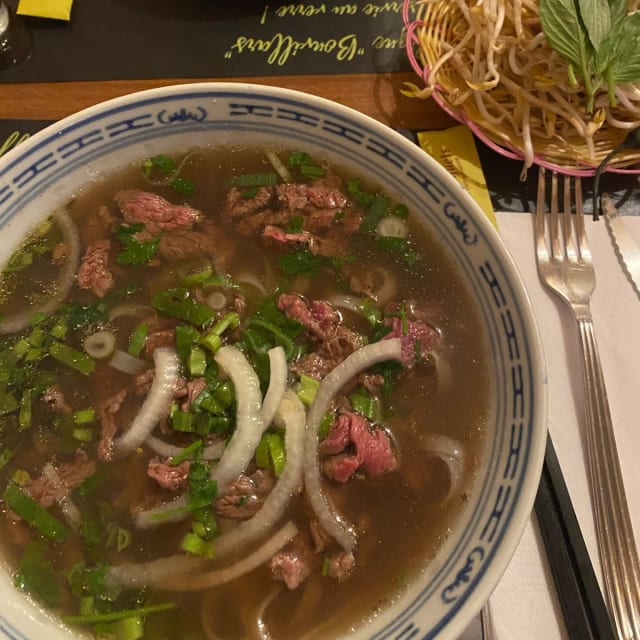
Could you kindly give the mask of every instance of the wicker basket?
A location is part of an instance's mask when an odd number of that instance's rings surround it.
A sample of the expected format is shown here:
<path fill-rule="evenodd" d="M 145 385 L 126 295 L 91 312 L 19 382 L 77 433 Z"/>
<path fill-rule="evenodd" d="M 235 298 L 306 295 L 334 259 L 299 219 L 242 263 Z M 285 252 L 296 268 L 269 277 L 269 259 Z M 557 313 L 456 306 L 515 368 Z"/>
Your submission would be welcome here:
<path fill-rule="evenodd" d="M 522 79 L 502 72 L 489 87 L 476 87 L 470 83 L 468 69 L 472 62 L 466 49 L 453 61 L 441 62 L 443 55 L 466 39 L 476 46 L 482 46 L 456 0 L 404 0 L 404 18 L 407 29 L 407 52 L 415 71 L 424 81 L 425 89 L 414 87 L 413 95 L 430 96 L 455 119 L 469 126 L 478 137 L 502 155 L 535 163 L 563 173 L 578 175 L 593 175 L 598 164 L 625 139 L 630 129 L 615 127 L 606 122 L 598 123 L 584 111 L 585 98 L 579 88 L 559 95 L 558 85 L 551 79 L 542 77 L 533 81 L 536 93 L 541 97 L 540 106 L 522 98 L 521 82 L 531 82 L 531 77 Z M 640 173 L 635 165 L 640 162 L 640 150 L 623 150 L 616 154 L 607 169 L 623 173 Z M 579 133 L 575 125 L 557 113 L 561 108 L 549 110 L 545 107 L 555 101 L 557 105 L 570 104 L 578 114 L 578 126 L 595 130 L 590 141 Z M 536 0 L 522 3 L 521 19 L 529 35 L 540 31 Z M 526 154 L 522 115 L 527 111 L 530 124 L 530 153 Z M 519 41 L 512 22 L 505 20 L 501 32 L 513 42 Z M 610 111 L 615 118 L 633 124 L 633 115 L 619 107 Z M 540 36 L 537 45 L 539 54 L 560 60 Z M 596 106 L 601 106 L 598 116 L 603 117 L 608 108 L 605 95 Z M 476 4 L 466 0 L 470 11 Z M 523 61 L 524 51 L 520 50 L 517 55 Z M 636 125 L 640 123 L 640 116 L 635 113 Z M 560 61 L 557 66 L 566 77 Z M 495 58 L 507 53 L 498 51 Z M 477 93 L 484 93 L 481 101 Z"/>

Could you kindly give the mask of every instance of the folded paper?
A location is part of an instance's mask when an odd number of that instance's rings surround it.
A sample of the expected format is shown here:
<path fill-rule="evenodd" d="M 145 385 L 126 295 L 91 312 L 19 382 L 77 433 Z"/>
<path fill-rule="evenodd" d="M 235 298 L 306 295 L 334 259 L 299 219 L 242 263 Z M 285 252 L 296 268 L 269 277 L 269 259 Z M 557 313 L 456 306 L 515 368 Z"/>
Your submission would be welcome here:
<path fill-rule="evenodd" d="M 418 132 L 418 141 L 422 149 L 426 151 L 454 176 L 461 185 L 474 199 L 495 226 L 496 220 L 493 208 L 473 136 L 467 127 L 462 125 L 443 130 Z"/>
<path fill-rule="evenodd" d="M 73 0 L 20 0 L 17 9 L 17 14 L 45 18 L 64 20 L 69 21 L 71 17 L 71 9 L 73 4 Z"/>

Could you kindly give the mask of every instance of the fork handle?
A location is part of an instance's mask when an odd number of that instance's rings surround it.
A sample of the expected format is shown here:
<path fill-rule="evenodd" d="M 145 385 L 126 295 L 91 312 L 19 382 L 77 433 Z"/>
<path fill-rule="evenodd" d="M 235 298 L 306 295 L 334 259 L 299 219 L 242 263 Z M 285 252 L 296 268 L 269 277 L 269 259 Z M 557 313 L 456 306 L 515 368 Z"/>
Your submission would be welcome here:
<path fill-rule="evenodd" d="M 583 376 L 585 395 L 587 443 L 592 499 L 594 503 L 595 524 L 605 592 L 614 626 L 620 640 L 640 640 L 640 565 L 631 522 L 617 450 L 607 395 L 590 311 L 586 308 L 578 311 L 578 324 L 583 364 Z"/>

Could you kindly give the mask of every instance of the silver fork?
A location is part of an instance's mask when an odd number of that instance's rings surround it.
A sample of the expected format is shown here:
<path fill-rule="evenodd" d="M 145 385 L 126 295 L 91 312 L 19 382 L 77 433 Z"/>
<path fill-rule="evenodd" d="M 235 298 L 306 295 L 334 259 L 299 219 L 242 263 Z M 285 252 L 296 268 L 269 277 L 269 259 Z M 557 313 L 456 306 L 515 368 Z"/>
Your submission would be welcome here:
<path fill-rule="evenodd" d="M 564 178 L 562 207 L 559 206 L 557 173 L 551 173 L 550 213 L 545 213 L 546 172 L 541 167 L 539 176 L 535 225 L 535 235 L 538 272 L 543 282 L 570 306 L 577 320 L 583 364 L 583 377 L 585 396 L 588 467 L 598 547 L 608 608 L 619 639 L 640 640 L 640 565 L 626 498 L 604 380 L 597 348 L 589 303 L 596 284 L 595 272 L 585 233 L 580 179 Z M 572 195 L 575 206 L 572 214 Z"/>

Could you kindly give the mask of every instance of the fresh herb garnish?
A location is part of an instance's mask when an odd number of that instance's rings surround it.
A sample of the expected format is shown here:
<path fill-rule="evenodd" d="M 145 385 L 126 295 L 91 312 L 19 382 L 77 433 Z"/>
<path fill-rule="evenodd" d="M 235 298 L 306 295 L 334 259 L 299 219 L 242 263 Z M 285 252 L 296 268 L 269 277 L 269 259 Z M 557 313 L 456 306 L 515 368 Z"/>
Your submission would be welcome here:
<path fill-rule="evenodd" d="M 307 248 L 293 253 L 280 256 L 279 263 L 280 268 L 284 274 L 288 276 L 297 275 L 304 275 L 310 277 L 316 274 L 324 262 L 321 256 L 312 254 Z"/>
<path fill-rule="evenodd" d="M 60 597 L 60 590 L 57 576 L 51 561 L 47 559 L 47 550 L 44 542 L 38 541 L 29 544 L 26 548 L 14 577 L 14 586 L 21 591 L 32 595 L 49 607 L 55 607 L 59 605 Z"/>
<path fill-rule="evenodd" d="M 570 83 L 577 87 L 577 75 L 582 80 L 587 98 L 586 112 L 593 114 L 596 94 L 603 86 L 607 88 L 610 105 L 615 106 L 615 85 L 640 81 L 640 13 L 627 15 L 627 0 L 540 0 L 540 18 L 544 35 L 550 47 L 569 62 L 568 74 Z"/>
<path fill-rule="evenodd" d="M 144 231 L 145 227 L 142 223 L 127 225 L 120 225 L 116 231 L 116 235 L 123 246 L 123 250 L 116 255 L 116 263 L 123 265 L 140 265 L 148 263 L 157 254 L 160 238 L 160 236 L 156 236 L 149 239 L 139 239 L 138 234 Z"/>

